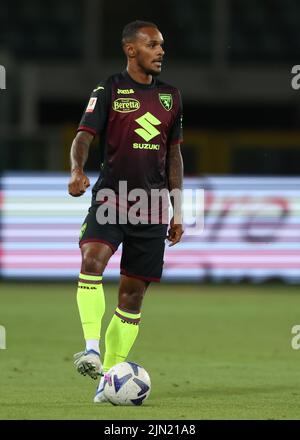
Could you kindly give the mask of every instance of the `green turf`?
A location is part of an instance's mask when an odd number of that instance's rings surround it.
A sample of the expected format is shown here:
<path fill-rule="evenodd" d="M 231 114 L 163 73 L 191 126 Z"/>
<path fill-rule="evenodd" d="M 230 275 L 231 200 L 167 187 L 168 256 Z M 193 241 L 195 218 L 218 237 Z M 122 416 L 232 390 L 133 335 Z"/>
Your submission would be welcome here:
<path fill-rule="evenodd" d="M 291 327 L 300 323 L 300 293 L 298 287 L 272 286 L 240 286 L 152 285 L 145 299 L 140 333 L 129 359 L 145 366 L 152 378 L 152 391 L 150 397 L 142 407 L 114 407 L 110 404 L 96 405 L 92 403 L 96 383 L 89 378 L 78 375 L 72 365 L 72 354 L 84 348 L 75 297 L 75 284 L 48 284 L 10 283 L 0 285 L 0 323 L 7 329 L 7 350 L 0 350 L 0 419 L 102 419 L 107 420 L 132 419 L 298 419 L 300 414 L 300 351 L 291 349 Z M 107 313 L 103 325 L 105 329 L 115 306 L 117 286 L 108 284 L 105 288 L 107 300 Z"/>

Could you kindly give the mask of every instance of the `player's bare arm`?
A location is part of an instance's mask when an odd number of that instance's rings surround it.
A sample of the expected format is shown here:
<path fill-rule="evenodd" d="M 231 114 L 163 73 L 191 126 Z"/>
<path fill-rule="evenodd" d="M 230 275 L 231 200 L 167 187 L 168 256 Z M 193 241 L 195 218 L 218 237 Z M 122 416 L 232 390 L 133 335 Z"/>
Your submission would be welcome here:
<path fill-rule="evenodd" d="M 89 179 L 84 173 L 83 168 L 85 164 L 88 157 L 89 148 L 94 136 L 90 133 L 83 131 L 79 131 L 73 141 L 71 148 L 70 156 L 71 164 L 71 175 L 68 187 L 69 194 L 75 197 L 81 196 L 86 190 L 90 185 Z"/>
<path fill-rule="evenodd" d="M 179 143 L 170 147 L 168 154 L 167 170 L 169 189 L 170 192 L 175 189 L 179 189 L 178 193 L 177 204 L 172 196 L 171 201 L 173 208 L 173 218 L 171 219 L 170 226 L 168 233 L 167 239 L 171 242 L 169 246 L 173 246 L 180 241 L 183 233 L 182 218 L 182 202 L 181 198 L 183 182 L 183 162 Z"/>

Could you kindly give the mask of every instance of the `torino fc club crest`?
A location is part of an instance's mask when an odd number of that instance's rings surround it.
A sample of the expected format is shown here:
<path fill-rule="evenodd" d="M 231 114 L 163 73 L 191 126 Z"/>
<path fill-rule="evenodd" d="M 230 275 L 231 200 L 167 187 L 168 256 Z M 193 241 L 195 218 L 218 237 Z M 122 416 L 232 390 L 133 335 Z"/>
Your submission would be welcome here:
<path fill-rule="evenodd" d="M 171 94 L 159 94 L 159 98 L 160 102 L 164 108 L 165 110 L 170 111 L 172 109 L 173 103 L 173 99 Z"/>

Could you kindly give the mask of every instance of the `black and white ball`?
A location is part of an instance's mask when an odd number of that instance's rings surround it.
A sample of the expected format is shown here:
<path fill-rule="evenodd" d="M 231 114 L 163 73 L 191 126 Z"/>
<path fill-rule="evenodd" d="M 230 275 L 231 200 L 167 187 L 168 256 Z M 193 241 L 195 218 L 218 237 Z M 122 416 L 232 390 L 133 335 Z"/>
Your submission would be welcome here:
<path fill-rule="evenodd" d="M 151 383 L 149 375 L 143 367 L 133 362 L 122 362 L 112 367 L 104 376 L 104 394 L 108 401 L 114 405 L 130 405 L 137 406 L 142 405 L 149 396 L 151 389 Z"/>

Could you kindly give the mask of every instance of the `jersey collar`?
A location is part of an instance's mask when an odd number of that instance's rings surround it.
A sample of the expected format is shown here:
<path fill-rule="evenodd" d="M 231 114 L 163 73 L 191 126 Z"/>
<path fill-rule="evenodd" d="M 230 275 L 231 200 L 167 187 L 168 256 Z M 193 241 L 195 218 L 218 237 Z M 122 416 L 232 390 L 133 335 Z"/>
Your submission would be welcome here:
<path fill-rule="evenodd" d="M 150 84 L 145 84 L 137 82 L 128 74 L 127 70 L 124 70 L 122 73 L 125 79 L 132 83 L 135 87 L 138 87 L 144 89 L 151 89 L 155 87 L 156 83 L 156 80 L 153 76 L 152 79 L 152 83 Z"/>

